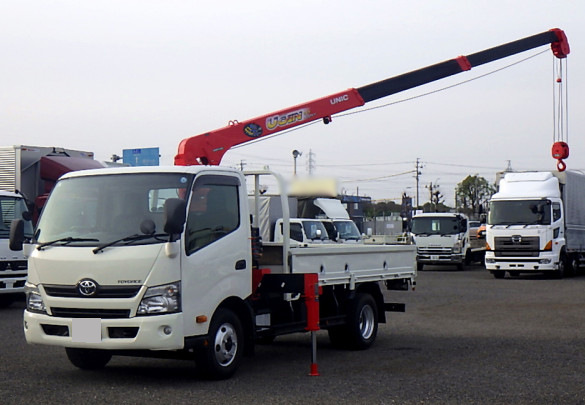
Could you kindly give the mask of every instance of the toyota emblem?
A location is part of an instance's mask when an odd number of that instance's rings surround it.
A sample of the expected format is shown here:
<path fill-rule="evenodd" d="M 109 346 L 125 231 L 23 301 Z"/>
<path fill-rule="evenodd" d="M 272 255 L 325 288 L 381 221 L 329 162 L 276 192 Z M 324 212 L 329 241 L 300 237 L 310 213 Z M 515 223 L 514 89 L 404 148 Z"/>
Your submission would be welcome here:
<path fill-rule="evenodd" d="M 87 297 L 91 297 L 95 295 L 96 295 L 98 288 L 98 284 L 94 281 L 90 279 L 84 279 L 80 281 L 79 281 L 77 285 L 77 289 L 80 295 Z"/>

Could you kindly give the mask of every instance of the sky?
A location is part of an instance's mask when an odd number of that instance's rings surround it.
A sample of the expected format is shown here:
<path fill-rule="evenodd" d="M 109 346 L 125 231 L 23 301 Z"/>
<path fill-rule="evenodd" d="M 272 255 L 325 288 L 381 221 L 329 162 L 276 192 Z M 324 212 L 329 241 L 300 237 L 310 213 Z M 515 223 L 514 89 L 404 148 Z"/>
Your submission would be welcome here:
<path fill-rule="evenodd" d="M 242 121 L 345 90 L 358 87 L 555 28 L 565 30 L 571 48 L 562 78 L 566 86 L 561 107 L 555 94 L 557 60 L 546 46 L 478 67 L 455 76 L 380 99 L 336 117 L 329 125 L 318 123 L 259 142 L 245 144 L 227 152 L 221 165 L 252 169 L 269 168 L 291 178 L 294 170 L 293 149 L 303 153 L 297 159 L 297 176 L 337 178 L 340 193 L 368 196 L 375 200 L 398 199 L 404 192 L 424 203 L 429 200 L 429 185 L 438 186 L 447 204 L 453 204 L 455 187 L 468 175 L 479 175 L 494 183 L 496 173 L 510 166 L 515 170 L 555 170 L 556 162 L 551 156 L 552 143 L 558 135 L 570 145 L 567 169 L 585 170 L 585 141 L 581 135 L 585 124 L 585 77 L 579 73 L 585 71 L 585 2 L 564 0 L 554 2 L 538 0 L 446 1 L 301 0 L 284 2 L 273 0 L 224 1 L 150 0 L 0 0 L 0 145 L 54 146 L 91 151 L 101 161 L 127 149 L 160 147 L 161 164 L 172 164 L 180 140 L 226 126 L 230 120 Z M 555 113 L 560 106 L 568 118 L 561 133 L 555 133 Z M 414 176 L 418 160 L 420 173 L 418 187 Z"/>

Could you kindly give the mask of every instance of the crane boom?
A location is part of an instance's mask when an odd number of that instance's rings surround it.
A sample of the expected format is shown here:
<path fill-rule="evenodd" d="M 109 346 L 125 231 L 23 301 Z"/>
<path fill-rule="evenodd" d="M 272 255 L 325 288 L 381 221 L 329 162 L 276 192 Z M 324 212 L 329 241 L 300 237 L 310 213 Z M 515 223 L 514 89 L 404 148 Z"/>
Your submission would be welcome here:
<path fill-rule="evenodd" d="M 548 31 L 511 42 L 468 55 L 459 57 L 357 88 L 353 88 L 311 101 L 241 122 L 234 121 L 225 127 L 185 139 L 179 144 L 178 153 L 175 157 L 175 165 L 219 165 L 223 156 L 231 147 L 320 119 L 328 124 L 334 114 L 362 106 L 366 103 L 403 91 L 466 71 L 474 67 L 523 52 L 540 46 L 550 44 L 554 55 L 558 58 L 564 58 L 569 54 L 570 50 L 566 34 L 561 30 L 557 28 Z"/>

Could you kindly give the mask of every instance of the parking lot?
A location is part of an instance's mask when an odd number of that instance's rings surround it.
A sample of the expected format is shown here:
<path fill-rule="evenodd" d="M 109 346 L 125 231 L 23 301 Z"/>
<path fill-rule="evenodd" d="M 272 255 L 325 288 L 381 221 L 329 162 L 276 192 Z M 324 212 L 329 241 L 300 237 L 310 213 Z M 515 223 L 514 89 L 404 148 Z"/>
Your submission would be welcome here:
<path fill-rule="evenodd" d="M 173 404 L 214 403 L 256 403 L 279 404 L 297 403 L 440 404 L 585 404 L 585 389 L 581 379 L 585 372 L 585 293 L 585 276 L 556 280 L 532 274 L 497 281 L 480 265 L 461 270 L 429 266 L 419 273 L 416 292 L 387 292 L 387 301 L 406 302 L 406 313 L 388 313 L 389 323 L 380 325 L 377 343 L 369 350 L 361 352 L 338 351 L 330 346 L 326 332 L 318 333 L 318 360 L 320 377 L 308 376 L 310 368 L 310 338 L 308 334 L 280 337 L 271 345 L 259 346 L 255 357 L 246 359 L 241 369 L 232 380 L 212 382 L 199 379 L 191 362 L 117 357 L 102 371 L 81 371 L 70 365 L 62 348 L 26 345 L 21 327 L 24 302 L 20 301 L 2 311 L 0 379 L 0 404 L 121 403 L 135 404 L 164 402 Z"/>

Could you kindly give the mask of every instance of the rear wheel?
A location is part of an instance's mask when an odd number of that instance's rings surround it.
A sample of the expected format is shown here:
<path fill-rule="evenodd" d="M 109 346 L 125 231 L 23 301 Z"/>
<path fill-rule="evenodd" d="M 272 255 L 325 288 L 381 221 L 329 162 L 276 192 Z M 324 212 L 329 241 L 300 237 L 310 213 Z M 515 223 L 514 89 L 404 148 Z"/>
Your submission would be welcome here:
<path fill-rule="evenodd" d="M 232 376 L 238 368 L 241 362 L 243 350 L 243 329 L 239 318 L 230 310 L 221 307 L 212 318 L 208 336 L 208 344 L 204 347 L 197 350 L 196 355 L 196 363 L 203 377 L 213 379 L 226 379 Z"/>
<path fill-rule="evenodd" d="M 66 352 L 68 358 L 73 365 L 81 369 L 88 370 L 92 370 L 104 368 L 113 356 L 107 351 L 95 349 L 65 348 Z"/>
<path fill-rule="evenodd" d="M 369 348 L 374 342 L 377 336 L 378 324 L 378 313 L 375 301 L 371 295 L 358 293 L 350 304 L 348 315 L 348 338 L 347 343 L 349 348 L 353 350 L 363 350 Z"/>

